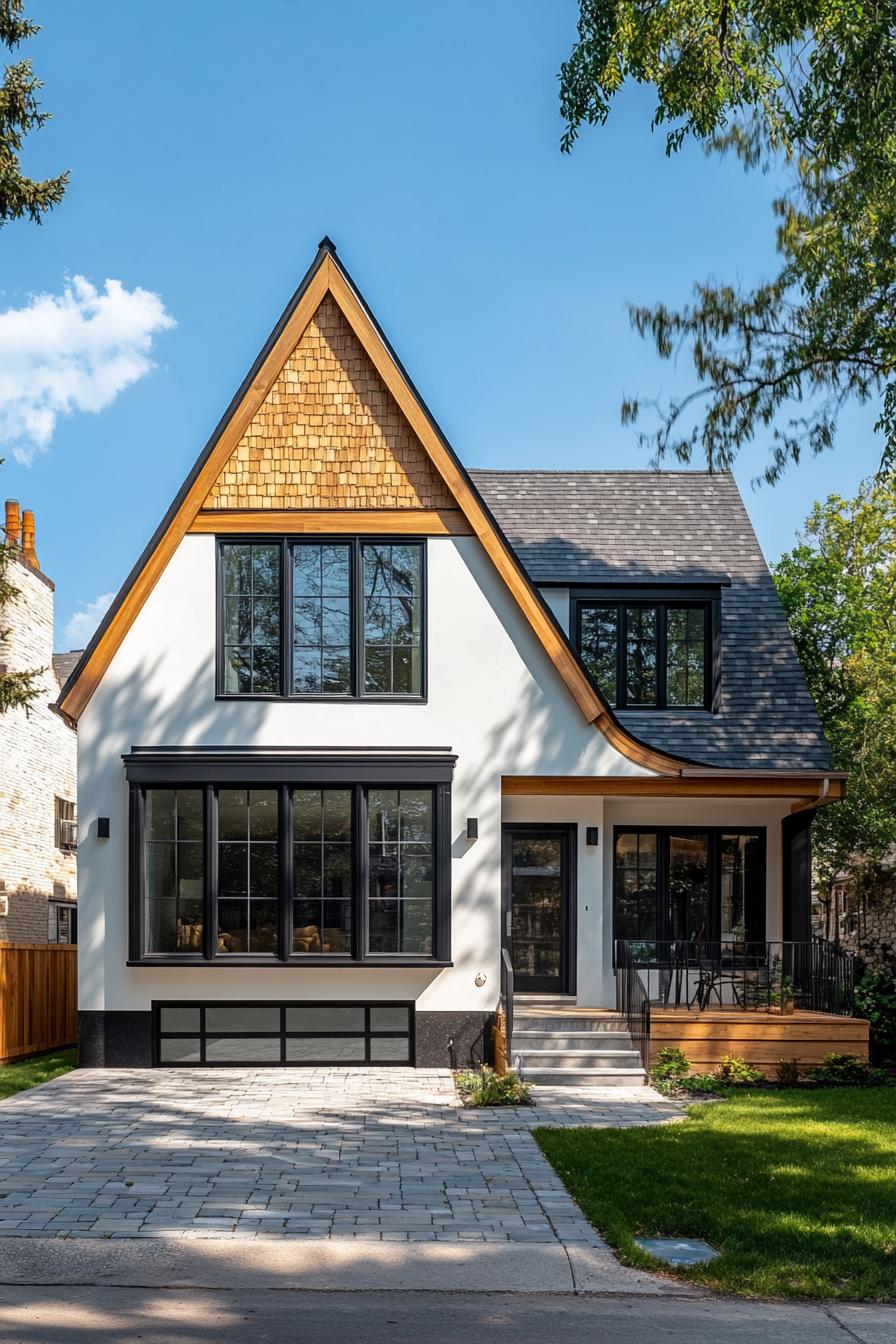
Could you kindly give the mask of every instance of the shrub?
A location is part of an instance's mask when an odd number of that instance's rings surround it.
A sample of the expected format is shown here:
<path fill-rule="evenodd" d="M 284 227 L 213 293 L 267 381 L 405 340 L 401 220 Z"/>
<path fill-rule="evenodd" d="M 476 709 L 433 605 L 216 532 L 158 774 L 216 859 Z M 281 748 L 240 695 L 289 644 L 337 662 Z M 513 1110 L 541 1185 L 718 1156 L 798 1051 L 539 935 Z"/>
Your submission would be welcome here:
<path fill-rule="evenodd" d="M 806 1071 L 806 1075 L 811 1081 L 830 1086 L 875 1086 L 888 1083 L 890 1079 L 884 1070 L 871 1067 L 861 1059 L 852 1055 L 833 1053 L 825 1054 L 820 1065 Z"/>
<path fill-rule="evenodd" d="M 721 1080 L 717 1072 L 713 1074 L 695 1074 L 679 1078 L 675 1082 L 675 1090 L 699 1096 L 726 1096 L 730 1090 L 730 1083 Z"/>
<path fill-rule="evenodd" d="M 731 1085 L 741 1086 L 754 1084 L 765 1077 L 761 1071 L 755 1068 L 742 1058 L 731 1054 L 724 1055 L 713 1075 L 716 1080 Z"/>
<path fill-rule="evenodd" d="M 689 1061 L 681 1048 L 676 1046 L 670 1046 L 661 1048 L 651 1066 L 650 1074 L 652 1083 L 665 1082 L 673 1082 L 682 1078 L 689 1073 L 690 1067 Z"/>
<path fill-rule="evenodd" d="M 456 1084 L 465 1104 L 472 1107 L 506 1106 L 531 1105 L 531 1090 L 513 1071 L 500 1076 L 489 1066 L 483 1065 L 480 1069 L 458 1073 L 455 1077 Z"/>
<path fill-rule="evenodd" d="M 875 1063 L 896 1063 L 896 970 L 881 969 L 866 972 L 855 987 L 854 1004 L 857 1015 L 868 1019 L 870 1024 L 870 1050 Z"/>
<path fill-rule="evenodd" d="M 799 1065 L 795 1059 L 786 1060 L 781 1058 L 775 1066 L 775 1080 L 779 1086 L 788 1088 L 798 1086 L 800 1079 Z"/>
<path fill-rule="evenodd" d="M 650 1080 L 655 1089 L 662 1094 L 675 1097 L 684 1093 L 699 1096 L 723 1096 L 728 1090 L 726 1084 L 716 1076 L 709 1074 L 690 1075 L 690 1064 L 682 1049 L 676 1046 L 669 1046 L 661 1049 L 654 1060 L 650 1072 Z"/>

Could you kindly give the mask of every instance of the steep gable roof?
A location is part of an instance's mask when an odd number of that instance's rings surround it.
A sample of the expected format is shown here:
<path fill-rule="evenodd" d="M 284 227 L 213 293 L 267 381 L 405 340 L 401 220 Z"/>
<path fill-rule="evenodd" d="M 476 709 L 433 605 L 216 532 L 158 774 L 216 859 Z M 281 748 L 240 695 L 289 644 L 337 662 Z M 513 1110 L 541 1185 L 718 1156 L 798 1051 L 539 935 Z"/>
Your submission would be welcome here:
<path fill-rule="evenodd" d="M 373 437 L 390 462 L 387 474 L 401 492 L 413 487 L 418 504 L 450 501 L 487 553 L 588 722 L 594 723 L 623 755 L 648 769 L 677 776 L 682 762 L 647 746 L 622 729 L 587 677 L 556 622 L 525 573 L 466 472 L 445 439 L 340 261 L 330 240 L 325 238 L 310 268 L 144 552 L 121 589 L 60 695 L 59 709 L 76 720 L 85 707 L 126 634 L 181 540 L 191 530 L 215 531 L 228 511 L 251 499 L 251 509 L 266 508 L 278 523 L 290 508 L 318 505 L 322 479 L 332 465 L 335 486 L 346 473 L 346 454 L 339 462 L 334 445 L 321 445 L 321 433 L 312 434 L 308 414 L 325 419 L 320 405 L 310 412 L 301 403 L 300 367 L 323 372 L 322 389 L 335 409 L 341 376 L 328 361 L 335 339 L 359 344 L 376 375 L 374 400 L 391 428 L 377 424 L 364 441 L 365 454 Z M 251 495 L 252 483 L 271 476 L 272 494 Z M 295 403 L 287 406 L 293 386 L 300 390 Z M 321 451 L 335 454 L 332 463 L 321 457 Z M 363 394 L 370 400 L 370 384 Z"/>

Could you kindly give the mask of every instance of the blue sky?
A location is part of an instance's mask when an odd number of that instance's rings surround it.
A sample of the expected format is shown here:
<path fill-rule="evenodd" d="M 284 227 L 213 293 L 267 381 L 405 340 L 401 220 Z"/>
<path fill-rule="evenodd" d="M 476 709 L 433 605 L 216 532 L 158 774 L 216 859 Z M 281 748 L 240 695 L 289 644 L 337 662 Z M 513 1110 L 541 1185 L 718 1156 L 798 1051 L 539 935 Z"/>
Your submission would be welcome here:
<path fill-rule="evenodd" d="M 629 328 L 625 301 L 683 301 L 698 278 L 757 280 L 773 271 L 771 180 L 687 150 L 670 161 L 650 124 L 650 92 L 626 90 L 605 128 L 586 131 L 572 156 L 561 156 L 556 74 L 574 39 L 577 6 L 569 0 L 457 0 L 447 8 L 405 0 L 346 0 L 327 6 L 308 0 L 82 0 L 32 0 L 28 9 L 45 30 L 25 47 L 45 85 L 42 100 L 54 119 L 27 143 L 25 166 L 33 176 L 71 169 L 72 188 L 42 228 L 15 222 L 0 234 L 0 309 L 22 308 L 33 294 L 58 294 L 79 274 L 101 290 L 108 278 L 156 294 L 177 326 L 154 331 L 151 369 L 99 411 L 59 416 L 47 448 L 25 466 L 1 446 L 0 491 L 36 509 L 41 566 L 57 583 L 58 645 L 73 612 L 117 588 L 156 525 L 314 254 L 320 235 L 329 233 L 456 451 L 471 466 L 640 467 L 647 462 L 618 416 L 622 395 L 651 396 L 692 387 L 689 367 L 662 364 Z M 773 489 L 750 487 L 768 451 L 765 442 L 744 455 L 736 473 L 767 557 L 786 549 L 815 497 L 851 491 L 879 460 L 872 407 L 846 414 L 836 452 L 804 464 Z"/>

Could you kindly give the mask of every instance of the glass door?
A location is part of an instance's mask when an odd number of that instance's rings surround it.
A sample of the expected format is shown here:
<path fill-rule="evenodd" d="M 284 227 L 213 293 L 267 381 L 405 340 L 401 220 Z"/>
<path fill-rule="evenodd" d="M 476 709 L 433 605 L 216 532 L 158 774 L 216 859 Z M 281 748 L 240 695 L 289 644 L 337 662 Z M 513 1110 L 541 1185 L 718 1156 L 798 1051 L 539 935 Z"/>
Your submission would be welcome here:
<path fill-rule="evenodd" d="M 526 992 L 564 993 L 568 991 L 568 939 L 570 915 L 570 839 L 567 828 L 509 828 L 505 836 L 505 883 L 510 900 L 505 916 L 516 990 Z"/>
<path fill-rule="evenodd" d="M 713 932 L 710 918 L 709 897 L 710 864 L 709 855 L 709 834 L 689 831 L 669 834 L 667 938 L 701 944 L 710 940 Z"/>

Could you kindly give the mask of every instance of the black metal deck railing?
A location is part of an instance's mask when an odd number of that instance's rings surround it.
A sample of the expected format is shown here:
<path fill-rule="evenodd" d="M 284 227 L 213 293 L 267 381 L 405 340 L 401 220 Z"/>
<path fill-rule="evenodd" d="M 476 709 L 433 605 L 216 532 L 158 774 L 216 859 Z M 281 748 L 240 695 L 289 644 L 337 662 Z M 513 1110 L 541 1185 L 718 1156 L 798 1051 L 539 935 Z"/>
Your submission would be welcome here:
<path fill-rule="evenodd" d="M 624 941 L 617 941 L 615 970 L 616 980 L 616 1010 L 624 1019 L 634 1047 L 639 1053 L 645 1071 L 649 1071 L 650 1057 L 650 1002 L 647 990 L 631 950 L 631 945 Z"/>
<path fill-rule="evenodd" d="M 846 1016 L 852 1015 L 855 978 L 855 956 L 828 941 L 764 941 L 618 940 L 616 946 L 616 968 L 626 980 L 634 967 L 649 1002 L 657 1006 L 695 1009 L 748 1009 L 771 1012 L 791 1007 Z"/>
<path fill-rule="evenodd" d="M 512 1069 L 514 1065 L 512 1054 L 514 1015 L 514 972 L 511 959 L 506 947 L 501 948 L 501 983 L 499 1007 L 504 1012 L 506 1031 L 507 1065 Z"/>

